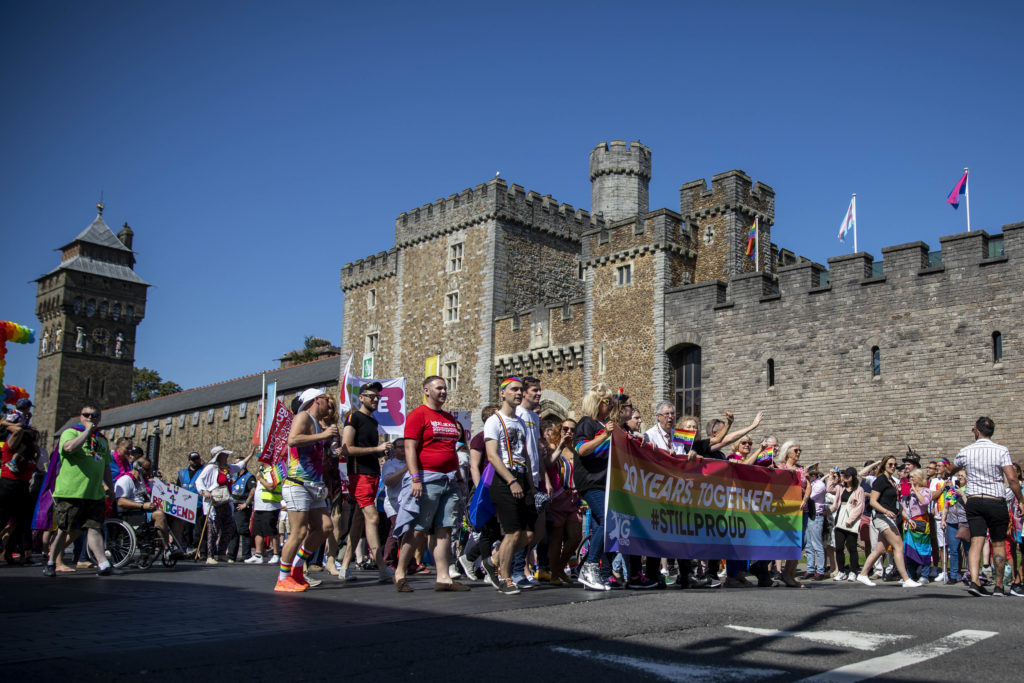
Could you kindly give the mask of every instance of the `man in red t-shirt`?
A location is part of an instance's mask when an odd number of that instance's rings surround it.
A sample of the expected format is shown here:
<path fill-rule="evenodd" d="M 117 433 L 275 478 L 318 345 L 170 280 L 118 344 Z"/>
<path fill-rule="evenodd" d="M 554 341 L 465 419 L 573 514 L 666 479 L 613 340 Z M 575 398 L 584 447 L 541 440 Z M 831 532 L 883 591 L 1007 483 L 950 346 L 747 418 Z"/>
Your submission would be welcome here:
<path fill-rule="evenodd" d="M 406 580 L 406 570 L 415 548 L 432 530 L 435 538 L 433 553 L 437 574 L 434 591 L 467 591 L 469 587 L 452 581 L 449 573 L 451 528 L 457 523 L 459 497 L 454 475 L 459 465 L 456 445 L 462 435 L 461 427 L 453 415 L 441 409 L 447 398 L 447 384 L 440 376 L 430 376 L 423 381 L 424 403 L 408 415 L 404 431 L 406 460 L 410 482 L 409 495 L 418 505 L 419 511 L 413 517 L 410 529 L 403 538 L 394 579 L 398 592 L 409 592 L 413 590 Z"/>

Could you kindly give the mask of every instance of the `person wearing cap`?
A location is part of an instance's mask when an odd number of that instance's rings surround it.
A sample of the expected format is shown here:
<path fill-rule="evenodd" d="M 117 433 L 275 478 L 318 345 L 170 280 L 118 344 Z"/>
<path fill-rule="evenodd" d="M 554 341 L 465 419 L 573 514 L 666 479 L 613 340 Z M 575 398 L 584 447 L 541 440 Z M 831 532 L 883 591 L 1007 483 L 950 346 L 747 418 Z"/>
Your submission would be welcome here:
<path fill-rule="evenodd" d="M 354 551 L 365 531 L 368 551 L 376 563 L 381 583 L 392 583 L 393 571 L 385 565 L 379 530 L 380 520 L 376 505 L 376 497 L 381 475 L 380 457 L 390 457 L 392 443 L 379 443 L 379 425 L 373 415 L 379 405 L 382 383 L 374 381 L 362 386 L 359 395 L 360 409 L 351 412 L 346 421 L 342 434 L 342 441 L 347 453 L 346 466 L 351 489 L 360 513 L 353 517 L 339 576 L 343 580 L 352 580 L 350 565 L 354 557 Z"/>
<path fill-rule="evenodd" d="M 288 438 L 288 459 L 287 476 L 282 487 L 282 499 L 286 507 L 291 532 L 281 552 L 279 573 L 274 591 L 299 592 L 307 590 L 313 584 L 304 577 L 303 567 L 333 528 L 326 501 L 327 488 L 323 481 L 325 451 L 340 434 L 336 423 L 323 428 L 318 421 L 331 411 L 331 405 L 324 388 L 305 389 L 299 396 L 300 408 L 292 422 Z"/>
<path fill-rule="evenodd" d="M 228 458 L 233 452 L 221 446 L 216 446 L 211 449 L 211 457 L 196 481 L 196 487 L 202 499 L 204 513 L 207 517 L 206 527 L 207 539 L 207 564 L 217 564 L 221 561 L 228 561 L 227 552 L 228 545 L 236 533 L 230 487 L 233 476 L 245 469 L 252 454 L 229 465 Z"/>
<path fill-rule="evenodd" d="M 177 537 L 189 546 L 188 554 L 193 553 L 199 544 L 199 534 L 205 525 L 205 517 L 203 513 L 203 508 L 200 504 L 196 512 L 196 519 L 194 523 L 188 523 L 187 528 L 185 521 L 176 517 L 172 522 L 172 528 Z M 199 496 L 196 486 L 197 480 L 203 468 L 202 456 L 198 452 L 192 451 L 188 457 L 187 467 L 178 470 L 174 484 Z"/>

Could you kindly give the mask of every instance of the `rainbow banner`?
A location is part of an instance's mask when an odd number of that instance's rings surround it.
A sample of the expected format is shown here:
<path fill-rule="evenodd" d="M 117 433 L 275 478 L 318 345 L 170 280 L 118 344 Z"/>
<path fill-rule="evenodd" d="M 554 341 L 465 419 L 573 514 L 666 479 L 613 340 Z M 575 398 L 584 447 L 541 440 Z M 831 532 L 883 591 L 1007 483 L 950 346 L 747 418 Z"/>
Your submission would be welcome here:
<path fill-rule="evenodd" d="M 688 453 L 692 446 L 696 433 L 694 430 L 675 429 L 672 437 L 673 446 L 677 448 L 681 448 L 683 453 Z"/>
<path fill-rule="evenodd" d="M 750 560 L 799 559 L 801 555 L 802 516 L 800 508 L 801 490 L 796 472 L 741 465 L 708 459 L 686 462 L 645 444 L 635 442 L 616 431 L 612 436 L 608 483 L 606 491 L 607 522 L 604 526 L 606 547 L 609 552 L 670 558 Z"/>

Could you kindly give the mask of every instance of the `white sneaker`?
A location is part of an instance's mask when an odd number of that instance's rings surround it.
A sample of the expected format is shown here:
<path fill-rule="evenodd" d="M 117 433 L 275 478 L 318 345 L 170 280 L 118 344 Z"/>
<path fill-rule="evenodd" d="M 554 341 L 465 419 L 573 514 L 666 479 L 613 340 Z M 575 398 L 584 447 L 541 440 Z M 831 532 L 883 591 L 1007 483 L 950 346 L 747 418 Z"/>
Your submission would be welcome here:
<path fill-rule="evenodd" d="M 905 588 L 911 588 L 920 587 L 922 584 L 912 579 L 904 580 L 901 587 Z"/>
<path fill-rule="evenodd" d="M 861 574 L 858 574 L 855 580 L 867 586 L 873 587 L 877 585 L 876 583 L 872 581 L 867 577 Z"/>
<path fill-rule="evenodd" d="M 948 576 L 946 572 L 943 572 L 936 577 L 935 578 L 935 582 L 940 583 L 945 583 L 947 580 Z"/>
<path fill-rule="evenodd" d="M 280 558 L 278 554 L 274 554 L 267 560 L 267 564 L 277 564 L 280 562 Z"/>
<path fill-rule="evenodd" d="M 248 558 L 243 562 L 246 564 L 263 564 L 264 560 L 263 560 L 262 556 L 254 554 Z"/>
<path fill-rule="evenodd" d="M 833 578 L 833 581 L 841 582 L 846 580 L 846 573 L 842 572 L 838 572 Z"/>
<path fill-rule="evenodd" d="M 596 563 L 586 563 L 583 568 L 580 574 L 580 581 L 587 589 L 599 591 L 606 591 L 610 590 L 609 586 L 602 581 L 600 575 L 600 569 Z"/>
<path fill-rule="evenodd" d="M 929 579 L 925 576 L 921 576 L 919 580 L 920 585 L 925 585 L 929 583 Z"/>
<path fill-rule="evenodd" d="M 462 575 L 457 564 L 454 563 L 449 565 L 449 574 L 452 579 L 461 578 Z"/>
<path fill-rule="evenodd" d="M 850 572 L 847 577 L 847 581 L 850 582 L 854 582 L 858 581 L 858 574 L 854 573 L 855 572 Z"/>

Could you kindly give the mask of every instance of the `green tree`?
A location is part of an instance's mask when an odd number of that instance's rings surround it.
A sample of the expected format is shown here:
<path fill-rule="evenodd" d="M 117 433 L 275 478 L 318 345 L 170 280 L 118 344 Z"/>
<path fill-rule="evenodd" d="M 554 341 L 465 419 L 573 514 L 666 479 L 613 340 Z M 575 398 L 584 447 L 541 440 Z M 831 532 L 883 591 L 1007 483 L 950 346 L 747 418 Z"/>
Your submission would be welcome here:
<path fill-rule="evenodd" d="M 168 395 L 182 391 L 182 387 L 174 382 L 163 380 L 157 371 L 143 367 L 144 368 L 133 368 L 132 397 L 135 402 Z"/>
<path fill-rule="evenodd" d="M 304 336 L 304 345 L 302 349 L 290 352 L 285 356 L 295 364 L 303 363 L 315 360 L 318 352 L 325 347 L 330 347 L 330 341 L 312 335 Z"/>

